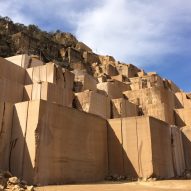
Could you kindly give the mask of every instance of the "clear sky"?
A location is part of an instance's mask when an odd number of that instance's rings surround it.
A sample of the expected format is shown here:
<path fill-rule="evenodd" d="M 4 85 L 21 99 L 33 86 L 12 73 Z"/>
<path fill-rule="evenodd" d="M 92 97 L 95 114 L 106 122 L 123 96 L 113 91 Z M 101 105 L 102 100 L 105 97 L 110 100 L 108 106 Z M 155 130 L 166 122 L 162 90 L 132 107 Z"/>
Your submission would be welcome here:
<path fill-rule="evenodd" d="M 145 69 L 147 71 L 155 71 L 163 77 L 173 80 L 182 89 L 186 91 L 191 91 L 190 77 L 191 73 L 191 0 L 42 0 L 0 0 L 0 16 L 9 16 L 13 21 L 28 24 L 37 24 L 42 30 L 55 31 L 58 29 L 73 33 L 78 39 L 88 45 L 97 53 L 111 55 L 120 61 L 133 64 Z"/>

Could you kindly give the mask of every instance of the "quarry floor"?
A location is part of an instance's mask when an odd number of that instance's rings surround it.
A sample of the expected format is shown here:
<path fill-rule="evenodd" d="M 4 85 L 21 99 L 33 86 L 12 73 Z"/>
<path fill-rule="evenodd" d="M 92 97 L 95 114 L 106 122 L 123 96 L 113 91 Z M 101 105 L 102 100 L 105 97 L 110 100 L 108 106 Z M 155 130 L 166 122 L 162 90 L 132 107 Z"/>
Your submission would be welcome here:
<path fill-rule="evenodd" d="M 34 190 L 37 191 L 191 191 L 191 180 L 165 180 L 165 181 L 145 182 L 133 182 L 129 183 L 125 182 L 107 182 L 95 184 L 75 185 L 52 186 L 39 187 Z"/>

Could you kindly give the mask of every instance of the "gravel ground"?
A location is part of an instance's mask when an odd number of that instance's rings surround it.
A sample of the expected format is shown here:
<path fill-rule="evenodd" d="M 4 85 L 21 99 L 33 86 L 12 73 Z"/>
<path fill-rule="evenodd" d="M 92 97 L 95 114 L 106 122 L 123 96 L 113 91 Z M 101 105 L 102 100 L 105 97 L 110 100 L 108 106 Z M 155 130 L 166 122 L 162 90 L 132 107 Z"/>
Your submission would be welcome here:
<path fill-rule="evenodd" d="M 117 182 L 109 183 L 107 182 L 96 184 L 74 185 L 52 186 L 40 187 L 39 187 L 34 190 L 39 191 L 166 191 L 191 191 L 191 180 L 165 180 L 165 181 L 145 182 L 132 182 L 134 183 Z"/>

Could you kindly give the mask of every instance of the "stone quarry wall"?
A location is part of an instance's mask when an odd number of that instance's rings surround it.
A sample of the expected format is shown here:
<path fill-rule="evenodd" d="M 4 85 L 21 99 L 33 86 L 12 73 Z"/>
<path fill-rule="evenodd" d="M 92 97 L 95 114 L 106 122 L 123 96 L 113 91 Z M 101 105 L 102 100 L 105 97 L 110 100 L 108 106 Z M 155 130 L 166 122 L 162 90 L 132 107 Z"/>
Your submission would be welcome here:
<path fill-rule="evenodd" d="M 13 109 L 13 104 L 2 102 L 0 102 L 0 157 L 0 169 L 4 170 L 8 170 L 9 168 L 10 150 L 11 144 L 10 146 L 11 139 L 12 127 Z"/>
<path fill-rule="evenodd" d="M 82 43 L 78 43 L 75 47 L 63 48 L 62 53 L 63 58 L 67 63 L 64 68 L 53 62 L 44 63 L 35 56 L 20 55 L 4 59 L 0 57 L 0 115 L 0 169 L 9 170 L 14 175 L 26 180 L 30 183 L 42 185 L 101 181 L 109 177 L 121 177 L 131 179 L 156 177 L 161 178 L 171 178 L 183 175 L 185 170 L 191 170 L 191 124 L 190 120 L 191 110 L 191 96 L 179 89 L 172 81 L 162 78 L 154 72 L 147 73 L 131 64 L 120 63 L 110 56 L 103 56 L 93 53 L 91 49 Z"/>
<path fill-rule="evenodd" d="M 106 121 L 96 116 L 70 108 L 40 100 L 35 100 L 16 104 L 15 106 L 13 122 L 13 130 L 11 142 L 16 142 L 12 150 L 10 166 L 11 172 L 19 177 L 24 178 L 27 182 L 37 184 L 61 184 L 66 183 L 89 182 L 102 181 L 107 175 L 107 134 Z M 24 110 L 27 115 L 22 115 Z"/>
<path fill-rule="evenodd" d="M 118 119 L 109 119 L 109 126 L 108 130 L 109 144 L 108 143 L 109 150 L 109 171 L 110 175 L 121 174 L 128 177 L 141 177 L 148 178 L 154 175 L 158 177 L 165 178 L 170 178 L 174 177 L 171 142 L 169 126 L 164 122 L 158 120 L 154 118 L 145 116 L 146 117 L 134 117 Z M 115 157 L 113 157 L 117 155 L 121 157 L 116 160 Z M 116 141 L 115 139 L 119 139 L 121 141 Z M 118 153 L 120 148 L 120 155 Z"/>

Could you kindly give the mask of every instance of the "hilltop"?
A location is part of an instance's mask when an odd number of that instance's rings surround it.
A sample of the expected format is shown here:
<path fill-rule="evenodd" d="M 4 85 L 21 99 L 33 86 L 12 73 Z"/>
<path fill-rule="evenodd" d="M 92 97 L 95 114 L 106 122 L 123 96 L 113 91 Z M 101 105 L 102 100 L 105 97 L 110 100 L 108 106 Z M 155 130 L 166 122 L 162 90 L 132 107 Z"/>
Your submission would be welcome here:
<path fill-rule="evenodd" d="M 13 56 L 19 54 L 33 54 L 41 56 L 42 60 L 46 62 L 54 60 L 60 62 L 65 62 L 62 55 L 63 49 L 70 47 L 76 47 L 78 42 L 74 35 L 57 30 L 56 32 L 50 32 L 42 31 L 38 26 L 34 25 L 30 25 L 26 26 L 23 24 L 18 23 L 14 23 L 9 17 L 0 17 L 0 56 L 3 57 Z"/>

